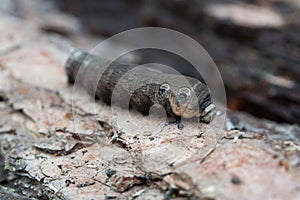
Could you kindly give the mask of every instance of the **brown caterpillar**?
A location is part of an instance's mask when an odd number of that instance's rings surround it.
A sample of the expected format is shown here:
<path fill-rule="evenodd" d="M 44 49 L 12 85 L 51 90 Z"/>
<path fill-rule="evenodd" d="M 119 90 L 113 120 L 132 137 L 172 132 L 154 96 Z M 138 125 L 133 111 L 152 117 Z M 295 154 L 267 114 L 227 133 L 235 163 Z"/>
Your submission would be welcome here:
<path fill-rule="evenodd" d="M 113 62 L 105 69 L 104 67 L 108 65 L 109 61 L 93 55 L 89 55 L 88 53 L 81 50 L 73 50 L 70 55 L 66 64 L 66 69 L 69 81 L 69 82 L 73 83 L 80 70 L 80 84 L 90 91 L 96 91 L 96 96 L 105 102 L 110 104 L 113 92 L 118 81 L 122 81 L 121 87 L 118 92 L 126 95 L 126 91 L 130 91 L 130 88 L 135 88 L 130 97 L 130 106 L 139 111 L 146 114 L 153 105 L 158 104 L 162 105 L 166 111 L 168 115 L 178 117 L 190 118 L 197 117 L 202 122 L 208 123 L 212 121 L 215 115 L 215 107 L 211 100 L 209 90 L 206 85 L 197 79 L 188 76 L 184 76 L 173 74 L 160 73 L 146 68 L 134 73 L 127 73 L 136 67 L 136 65 Z M 95 79 L 99 79 L 99 82 L 95 85 Z M 135 89 L 137 81 L 139 83 L 139 87 Z M 100 70 L 102 72 L 101 77 L 98 76 Z M 122 95 L 119 95 L 121 101 Z"/>

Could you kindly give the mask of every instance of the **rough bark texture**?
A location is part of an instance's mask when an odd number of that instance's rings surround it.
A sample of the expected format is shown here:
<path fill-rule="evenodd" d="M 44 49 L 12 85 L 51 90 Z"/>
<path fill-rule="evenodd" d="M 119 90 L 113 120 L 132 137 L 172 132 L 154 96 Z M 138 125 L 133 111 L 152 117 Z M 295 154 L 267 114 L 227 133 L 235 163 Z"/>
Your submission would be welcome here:
<path fill-rule="evenodd" d="M 164 126 L 158 135 L 129 128 L 137 122 L 129 120 L 126 131 L 119 129 L 111 115 L 111 107 L 99 102 L 93 104 L 88 95 L 79 91 L 73 94 L 72 85 L 68 85 L 64 65 L 68 52 L 53 43 L 51 37 L 40 32 L 37 25 L 1 14 L 0 21 L 0 148 L 5 170 L 1 169 L 1 184 L 11 188 L 18 188 L 13 191 L 28 197 L 44 199 L 179 199 L 300 199 L 300 128 L 296 125 L 282 125 L 266 120 L 259 120 L 242 113 L 229 113 L 226 123 L 226 131 L 218 132 L 213 126 L 193 123 L 185 125 L 181 131 L 174 123 Z M 6 199 L 24 199 L 1 189 L 0 196 L 9 195 Z M 144 124 L 149 118 L 138 113 L 132 113 Z M 120 116 L 127 117 L 125 109 L 119 109 Z M 221 120 L 222 113 L 215 120 Z M 152 122 L 155 127 L 159 122 Z"/>

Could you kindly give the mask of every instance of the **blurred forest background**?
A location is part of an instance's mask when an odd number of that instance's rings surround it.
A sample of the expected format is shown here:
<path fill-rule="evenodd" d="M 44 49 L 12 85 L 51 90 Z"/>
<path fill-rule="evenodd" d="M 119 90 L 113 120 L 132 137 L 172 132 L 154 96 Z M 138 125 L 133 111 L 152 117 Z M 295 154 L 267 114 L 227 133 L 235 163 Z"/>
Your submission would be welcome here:
<path fill-rule="evenodd" d="M 90 48 L 97 44 L 96 41 L 100 41 L 119 32 L 138 27 L 149 26 L 164 27 L 177 30 L 194 38 L 207 50 L 219 68 L 226 87 L 228 106 L 231 110 L 245 111 L 259 117 L 287 123 L 300 123 L 300 0 L 214 0 L 210 1 L 198 0 L 126 0 L 101 1 L 91 0 L 86 1 L 72 0 L 39 1 L 3 0 L 1 6 L 19 17 L 29 19 L 43 30 L 50 33 L 60 34 L 70 39 L 76 46 Z M 145 51 L 133 54 L 133 61 L 139 63 L 156 62 L 176 67 L 181 72 L 188 75 L 194 74 L 186 62 L 168 53 L 157 50 Z"/>

